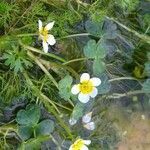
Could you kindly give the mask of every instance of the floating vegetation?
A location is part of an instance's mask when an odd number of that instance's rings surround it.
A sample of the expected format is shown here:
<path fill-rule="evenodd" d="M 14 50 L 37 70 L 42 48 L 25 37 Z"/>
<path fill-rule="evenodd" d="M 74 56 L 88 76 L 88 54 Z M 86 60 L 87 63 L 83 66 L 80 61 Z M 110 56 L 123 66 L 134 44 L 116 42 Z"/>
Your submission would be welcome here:
<path fill-rule="evenodd" d="M 4 150 L 8 149 L 29 150 L 40 149 L 45 150 L 49 149 L 56 150 L 115 150 L 146 150 L 150 149 L 150 130 L 149 126 L 150 122 L 149 114 L 150 102 L 150 31 L 150 12 L 149 8 L 150 4 L 149 0 L 45 0 L 1 0 L 0 3 L 0 103 L 0 149 Z"/>

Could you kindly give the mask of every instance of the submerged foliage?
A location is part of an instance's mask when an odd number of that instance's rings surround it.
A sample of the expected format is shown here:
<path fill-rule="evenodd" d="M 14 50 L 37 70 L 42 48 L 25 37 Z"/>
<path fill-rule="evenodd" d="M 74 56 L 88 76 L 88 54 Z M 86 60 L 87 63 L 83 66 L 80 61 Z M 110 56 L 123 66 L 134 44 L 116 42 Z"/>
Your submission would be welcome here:
<path fill-rule="evenodd" d="M 0 108 L 1 113 L 0 118 L 1 123 L 0 132 L 1 141 L 0 142 L 0 149 L 53 149 L 69 149 L 70 145 L 84 146 L 83 140 L 77 144 L 73 141 L 80 141 L 79 139 L 91 140 L 91 144 L 87 148 L 94 150 L 99 148 L 109 150 L 116 148 L 118 142 L 123 137 L 119 127 L 121 126 L 116 119 L 128 118 L 123 116 L 114 117 L 118 113 L 110 113 L 115 110 L 114 106 L 118 108 L 127 108 L 125 114 L 131 115 L 135 111 L 142 113 L 149 109 L 150 91 L 150 53 L 149 49 L 150 41 L 149 2 L 145 0 L 72 0 L 19 0 L 15 1 L 11 0 L 1 0 L 0 5 L 0 101 L 1 99 Z M 78 100 L 78 96 L 71 93 L 71 89 L 76 83 L 80 83 L 79 92 L 86 91 L 89 85 L 85 78 L 84 85 L 80 79 L 80 74 L 87 72 L 92 77 L 96 77 L 100 79 L 101 83 L 97 88 L 96 95 L 90 97 L 89 101 L 85 102 Z M 48 53 L 43 52 L 42 43 L 39 39 L 38 20 L 42 20 L 44 26 L 50 22 L 55 21 L 53 29 L 50 34 L 55 36 L 56 40 L 56 44 L 48 47 Z M 92 123 L 87 122 L 86 127 L 81 117 L 92 111 Z"/>

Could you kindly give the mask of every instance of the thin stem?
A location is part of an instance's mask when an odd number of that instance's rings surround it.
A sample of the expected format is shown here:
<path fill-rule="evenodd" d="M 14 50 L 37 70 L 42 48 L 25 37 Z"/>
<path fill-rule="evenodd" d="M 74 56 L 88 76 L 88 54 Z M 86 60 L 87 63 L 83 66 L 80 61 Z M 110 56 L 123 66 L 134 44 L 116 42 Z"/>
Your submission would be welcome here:
<path fill-rule="evenodd" d="M 139 94 L 149 94 L 150 92 L 146 92 L 141 90 L 136 90 L 134 91 L 130 91 L 126 93 L 121 93 L 123 94 L 119 93 L 113 93 L 112 95 L 108 96 L 105 97 L 107 98 L 113 98 L 117 99 L 128 96 Z"/>
<path fill-rule="evenodd" d="M 62 37 L 57 39 L 58 40 L 69 38 L 76 37 L 85 36 L 89 36 L 91 34 L 87 33 L 81 33 L 79 34 L 74 34 Z"/>
<path fill-rule="evenodd" d="M 60 104 L 53 101 L 54 104 L 58 106 L 67 110 L 71 111 L 73 110 L 69 108 Z M 75 105 L 71 102 L 70 104 L 73 106 Z"/>
<path fill-rule="evenodd" d="M 54 67 L 58 69 L 59 69 L 63 68 L 67 70 L 77 79 L 79 79 L 79 75 L 78 74 L 75 70 L 68 66 L 61 64 L 49 61 L 44 60 L 40 58 L 40 62 L 46 66 L 50 69 L 51 69 L 55 72 L 58 74 L 58 72 L 56 72 L 57 71 L 53 69 Z"/>
<path fill-rule="evenodd" d="M 76 1 L 77 3 L 85 7 L 89 6 L 90 4 L 82 2 L 83 1 L 77 0 Z"/>
<path fill-rule="evenodd" d="M 50 74 L 40 61 L 35 57 L 37 56 L 34 56 L 29 50 L 27 53 L 30 58 L 32 58 L 43 71 L 49 78 L 54 84 L 58 89 L 58 84 L 51 74 Z"/>
<path fill-rule="evenodd" d="M 26 34 L 18 34 L 17 37 L 21 37 L 32 36 L 39 35 L 36 33 L 28 33 Z"/>
<path fill-rule="evenodd" d="M 61 147 L 57 140 L 54 138 L 52 134 L 50 134 L 50 136 L 52 140 L 57 146 L 58 150 L 61 150 Z"/>
<path fill-rule="evenodd" d="M 51 100 L 38 89 L 32 82 L 26 72 L 23 73 L 23 74 L 28 84 L 34 92 L 32 93 L 39 97 L 43 100 L 49 102 L 56 110 L 60 115 L 60 112 L 57 107 L 53 102 L 52 100 Z"/>
<path fill-rule="evenodd" d="M 19 41 L 20 45 L 24 47 L 26 49 L 37 53 L 45 55 L 60 61 L 64 63 L 65 62 L 67 61 L 62 58 L 51 53 L 45 53 L 42 51 L 33 47 L 23 44 L 21 41 Z"/>
<path fill-rule="evenodd" d="M 109 80 L 109 82 L 112 82 L 122 80 L 137 80 L 138 82 L 138 79 L 131 77 L 121 77 L 117 78 L 114 78 Z"/>
<path fill-rule="evenodd" d="M 64 63 L 63 64 L 63 65 L 67 65 L 71 63 L 81 61 L 88 60 L 88 58 L 76 58 L 78 59 L 73 59 L 68 61 Z"/>
<path fill-rule="evenodd" d="M 74 138 L 69 127 L 68 129 L 68 126 L 66 126 L 62 119 L 58 116 L 54 109 L 48 105 L 47 104 L 46 102 L 45 105 L 45 106 L 48 110 L 49 111 L 54 114 L 54 115 L 59 122 L 61 126 L 62 126 L 69 136 L 71 140 L 72 139 Z"/>

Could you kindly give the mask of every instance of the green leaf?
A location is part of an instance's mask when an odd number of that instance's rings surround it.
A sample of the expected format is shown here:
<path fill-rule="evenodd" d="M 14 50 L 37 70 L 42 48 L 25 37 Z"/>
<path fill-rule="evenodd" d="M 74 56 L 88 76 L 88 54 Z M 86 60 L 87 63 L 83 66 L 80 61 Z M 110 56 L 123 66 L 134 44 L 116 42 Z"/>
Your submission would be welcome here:
<path fill-rule="evenodd" d="M 117 26 L 116 23 L 115 23 L 112 21 L 106 20 L 104 27 L 104 31 L 106 33 L 104 35 L 105 39 L 113 39 L 117 38 L 118 34 L 120 35 L 119 32 L 119 30 L 117 30 Z"/>
<path fill-rule="evenodd" d="M 40 108 L 36 105 L 28 105 L 26 109 L 27 110 L 20 110 L 17 114 L 16 121 L 19 123 L 17 124 L 26 125 L 32 126 L 37 124 L 39 120 L 40 116 Z"/>
<path fill-rule="evenodd" d="M 147 76 L 150 76 L 150 61 L 149 61 L 145 63 L 145 72 Z"/>
<path fill-rule="evenodd" d="M 71 92 L 69 91 L 71 91 L 71 87 L 73 80 L 71 76 L 70 75 L 66 75 L 63 79 L 59 81 L 58 86 L 59 90 L 59 94 L 61 97 L 62 98 L 67 101 L 70 97 L 71 96 Z"/>
<path fill-rule="evenodd" d="M 32 44 L 33 40 L 32 42 L 32 37 L 28 36 L 29 37 L 23 37 L 22 39 L 22 43 L 27 44 L 25 45 L 29 45 Z"/>
<path fill-rule="evenodd" d="M 78 102 L 74 108 L 71 116 L 73 119 L 77 120 L 81 119 L 79 118 L 82 117 L 84 112 L 83 113 L 85 106 L 86 105 L 80 102 Z"/>
<path fill-rule="evenodd" d="M 102 73 L 104 74 L 102 74 L 98 77 L 101 79 L 101 84 L 97 87 L 99 95 L 100 94 L 105 94 L 109 92 L 111 87 L 111 85 L 106 74 Z"/>
<path fill-rule="evenodd" d="M 103 47 L 102 42 L 101 42 L 97 44 L 96 53 L 96 57 L 103 58 L 106 56 L 107 52 L 105 48 Z"/>
<path fill-rule="evenodd" d="M 85 46 L 84 47 L 84 55 L 88 58 L 94 58 L 96 54 L 96 51 L 97 45 L 95 40 L 89 40 Z"/>
<path fill-rule="evenodd" d="M 93 63 L 93 74 L 97 76 L 104 72 L 106 67 L 105 64 L 101 59 L 97 58 L 96 58 Z"/>
<path fill-rule="evenodd" d="M 147 57 L 150 62 L 150 52 L 148 52 Z"/>
<path fill-rule="evenodd" d="M 52 120 L 46 119 L 48 120 L 44 120 L 37 125 L 36 130 L 35 128 L 36 134 L 37 136 L 42 135 L 48 135 L 54 131 L 54 122 Z"/>
<path fill-rule="evenodd" d="M 19 126 L 18 129 L 18 133 L 20 137 L 22 140 L 26 140 L 30 138 L 33 132 L 33 128 L 29 126 Z"/>
<path fill-rule="evenodd" d="M 150 93 L 150 79 L 148 79 L 143 83 L 142 87 L 143 86 L 142 90 L 147 93 Z"/>
<path fill-rule="evenodd" d="M 101 37 L 102 33 L 103 35 L 102 26 L 103 24 L 99 22 L 93 22 L 89 20 L 87 22 L 86 20 L 85 27 L 86 29 L 88 33 L 89 33 L 94 36 L 99 37 Z"/>
<path fill-rule="evenodd" d="M 19 150 L 40 150 L 41 148 L 41 143 L 50 139 L 50 137 L 48 136 L 41 136 L 34 138 L 30 139 L 27 141 L 22 143 L 18 149 Z"/>
<path fill-rule="evenodd" d="M 14 68 L 14 72 L 17 73 L 19 71 L 23 72 L 21 71 L 23 71 L 23 67 L 21 62 L 19 58 L 15 61 Z"/>

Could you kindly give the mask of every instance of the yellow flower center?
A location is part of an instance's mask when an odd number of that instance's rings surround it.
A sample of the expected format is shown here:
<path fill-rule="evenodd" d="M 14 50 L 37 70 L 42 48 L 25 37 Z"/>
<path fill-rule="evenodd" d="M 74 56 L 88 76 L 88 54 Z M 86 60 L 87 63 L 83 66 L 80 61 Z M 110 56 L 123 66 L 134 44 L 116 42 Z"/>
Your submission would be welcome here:
<path fill-rule="evenodd" d="M 40 35 L 45 42 L 47 41 L 48 37 L 48 30 L 47 29 L 42 27 L 43 28 L 39 31 Z"/>
<path fill-rule="evenodd" d="M 81 150 L 81 149 L 84 145 L 84 141 L 82 139 L 78 139 L 72 146 L 72 150 Z"/>
<path fill-rule="evenodd" d="M 92 92 L 94 87 L 92 82 L 89 80 L 86 80 L 82 81 L 82 82 L 79 86 L 81 93 L 86 94 L 88 94 Z"/>

